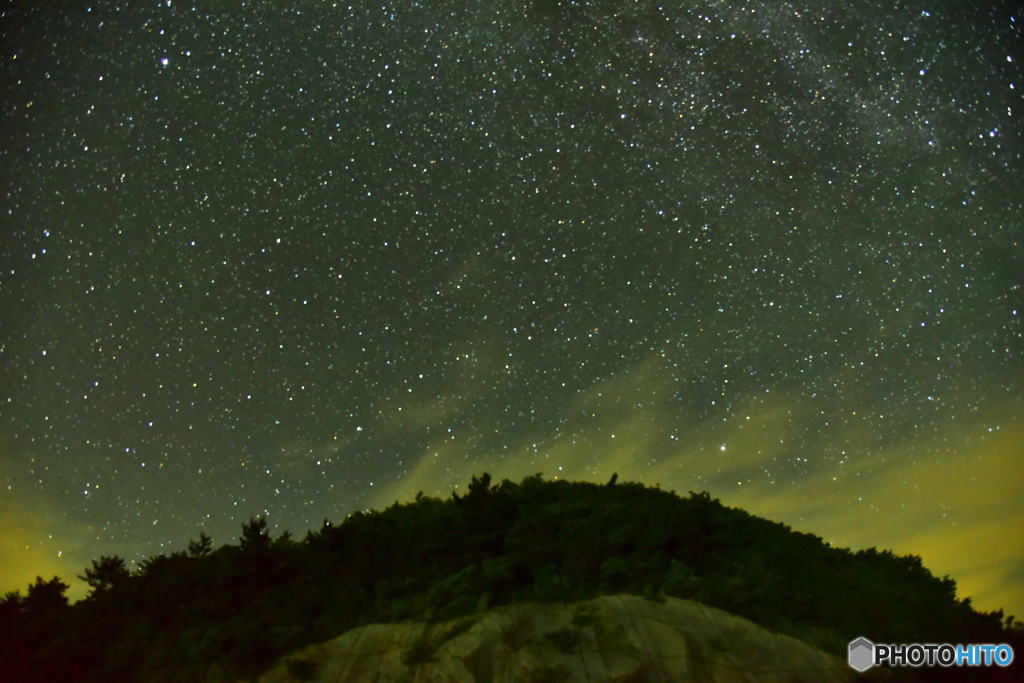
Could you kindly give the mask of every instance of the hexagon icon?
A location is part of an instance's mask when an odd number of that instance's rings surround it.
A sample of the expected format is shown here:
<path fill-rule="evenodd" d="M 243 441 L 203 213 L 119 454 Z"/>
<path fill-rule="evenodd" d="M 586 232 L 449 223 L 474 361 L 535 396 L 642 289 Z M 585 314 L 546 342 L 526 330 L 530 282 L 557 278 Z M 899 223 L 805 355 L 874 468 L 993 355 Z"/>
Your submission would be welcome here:
<path fill-rule="evenodd" d="M 848 650 L 848 660 L 849 666 L 859 672 L 863 672 L 874 666 L 874 646 L 873 642 L 863 637 L 859 637 L 849 643 Z"/>

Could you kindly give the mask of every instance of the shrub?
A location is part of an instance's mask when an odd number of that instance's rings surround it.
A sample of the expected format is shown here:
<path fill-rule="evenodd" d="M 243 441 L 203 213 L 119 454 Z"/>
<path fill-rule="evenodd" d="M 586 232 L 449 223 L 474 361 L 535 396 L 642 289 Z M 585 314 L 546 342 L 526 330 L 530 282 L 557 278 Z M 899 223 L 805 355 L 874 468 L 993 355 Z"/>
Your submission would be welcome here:
<path fill-rule="evenodd" d="M 602 564 L 600 570 L 600 577 L 601 587 L 611 592 L 618 592 L 624 589 L 630 583 L 631 575 L 630 567 L 626 560 L 618 555 L 607 559 Z"/>
<path fill-rule="evenodd" d="M 320 665 L 314 661 L 299 659 L 287 659 L 286 667 L 290 676 L 300 681 L 314 681 L 319 671 Z"/>
<path fill-rule="evenodd" d="M 548 633 L 545 637 L 552 645 L 562 653 L 569 654 L 575 651 L 583 639 L 582 634 L 574 629 L 566 628 Z"/>
<path fill-rule="evenodd" d="M 414 666 L 432 661 L 434 662 L 437 645 L 430 636 L 430 627 L 425 627 L 409 648 L 404 657 L 404 662 L 410 666 Z"/>
<path fill-rule="evenodd" d="M 663 591 L 669 595 L 682 598 L 688 598 L 694 595 L 699 585 L 699 579 L 691 568 L 684 563 L 673 559 L 668 570 L 665 575 L 662 584 Z"/>

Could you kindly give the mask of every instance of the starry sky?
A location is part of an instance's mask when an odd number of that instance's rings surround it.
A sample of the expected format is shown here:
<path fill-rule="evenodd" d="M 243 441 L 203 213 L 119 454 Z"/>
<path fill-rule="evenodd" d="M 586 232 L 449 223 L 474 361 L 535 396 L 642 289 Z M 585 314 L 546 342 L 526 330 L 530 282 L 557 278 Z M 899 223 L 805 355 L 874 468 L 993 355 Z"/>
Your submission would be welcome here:
<path fill-rule="evenodd" d="M 15 0 L 0 11 L 0 590 L 23 589 L 37 575 L 61 574 L 80 598 L 86 587 L 73 577 L 102 553 L 134 560 L 179 549 L 205 529 L 217 544 L 236 541 L 243 520 L 264 513 L 275 533 L 318 528 L 323 519 L 464 487 L 473 473 L 517 480 L 531 474 L 604 483 L 613 474 L 680 492 L 696 490 L 842 546 L 919 554 L 936 575 L 950 574 L 978 608 L 1024 614 L 1024 329 L 1021 11 L 1011 3 L 578 0 L 319 2 L 129 2 L 46 4 Z"/>

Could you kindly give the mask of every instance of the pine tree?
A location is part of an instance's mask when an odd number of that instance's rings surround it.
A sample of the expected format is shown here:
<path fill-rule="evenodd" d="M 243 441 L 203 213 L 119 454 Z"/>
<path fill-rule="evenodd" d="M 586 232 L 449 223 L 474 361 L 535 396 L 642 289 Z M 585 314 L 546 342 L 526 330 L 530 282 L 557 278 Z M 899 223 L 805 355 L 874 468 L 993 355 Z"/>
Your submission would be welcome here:
<path fill-rule="evenodd" d="M 199 557 L 209 555 L 212 549 L 212 538 L 203 532 L 201 532 L 198 541 L 189 541 L 188 546 L 188 552 L 191 557 Z"/>
<path fill-rule="evenodd" d="M 93 589 L 91 594 L 103 593 L 123 584 L 130 576 L 124 560 L 117 556 L 103 556 L 98 560 L 92 560 L 92 568 L 87 568 L 84 574 L 77 577 L 84 581 Z"/>

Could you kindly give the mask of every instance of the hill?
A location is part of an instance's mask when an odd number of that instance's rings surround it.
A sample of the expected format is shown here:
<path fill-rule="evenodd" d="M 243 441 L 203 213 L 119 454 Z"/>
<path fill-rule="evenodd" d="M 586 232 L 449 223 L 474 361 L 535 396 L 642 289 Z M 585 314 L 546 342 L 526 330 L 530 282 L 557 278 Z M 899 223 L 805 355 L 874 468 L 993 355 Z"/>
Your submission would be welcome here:
<path fill-rule="evenodd" d="M 877 642 L 1019 642 L 1019 632 L 1001 612 L 981 613 L 957 596 L 954 580 L 932 576 L 917 557 L 870 549 L 856 552 L 828 546 L 819 538 L 720 504 L 706 493 L 690 493 L 687 497 L 634 483 L 590 483 L 542 480 L 540 475 L 493 485 L 488 474 L 472 479 L 467 494 L 444 500 L 418 495 L 413 502 L 366 513 L 356 512 L 337 525 L 327 522 L 298 542 L 287 534 L 271 540 L 262 517 L 245 523 L 238 543 L 215 548 L 204 534 L 184 551 L 151 557 L 132 573 L 120 557 L 100 557 L 83 574 L 93 591 L 86 599 L 69 606 L 61 579 L 37 580 L 24 596 L 11 592 L 0 601 L 0 680 L 162 681 L 254 679 L 285 654 L 369 624 L 415 620 L 438 623 L 506 605 L 580 602 L 611 594 L 636 594 L 657 602 L 669 596 L 699 602 L 748 619 L 767 629 L 792 636 L 845 660 L 847 641 L 862 634 Z"/>

